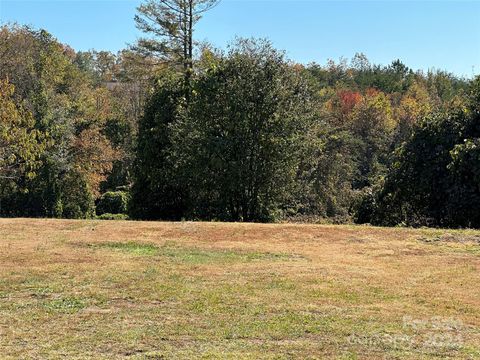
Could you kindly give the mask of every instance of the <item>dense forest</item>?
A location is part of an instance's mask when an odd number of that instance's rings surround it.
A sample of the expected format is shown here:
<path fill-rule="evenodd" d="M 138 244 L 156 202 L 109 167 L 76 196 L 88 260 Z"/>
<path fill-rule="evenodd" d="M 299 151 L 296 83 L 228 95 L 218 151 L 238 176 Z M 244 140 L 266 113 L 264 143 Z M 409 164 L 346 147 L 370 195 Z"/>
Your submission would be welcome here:
<path fill-rule="evenodd" d="M 146 35 L 137 43 L 115 54 L 105 51 L 78 52 L 55 39 L 49 32 L 13 24 L 0 27 L 0 216 L 121 219 L 203 220 L 265 222 L 275 221 L 352 222 L 394 226 L 480 227 L 480 78 L 465 79 L 441 70 L 414 71 L 397 59 L 387 66 L 371 64 L 364 54 L 323 64 L 298 64 L 288 59 L 283 51 L 275 49 L 267 39 L 235 39 L 226 50 L 195 41 L 194 29 L 201 16 L 218 2 L 209 0 L 149 0 L 137 9 L 136 24 Z"/>

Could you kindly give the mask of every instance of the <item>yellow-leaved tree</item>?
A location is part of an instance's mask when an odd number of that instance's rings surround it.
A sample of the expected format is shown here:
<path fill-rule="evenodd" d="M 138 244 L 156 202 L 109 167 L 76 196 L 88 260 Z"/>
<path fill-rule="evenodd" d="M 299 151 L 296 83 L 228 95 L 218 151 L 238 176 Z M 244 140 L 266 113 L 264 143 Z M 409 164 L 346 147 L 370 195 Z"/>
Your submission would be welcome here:
<path fill-rule="evenodd" d="M 6 79 L 0 81 L 0 179 L 14 179 L 23 176 L 30 178 L 35 177 L 35 171 L 40 164 L 40 159 L 41 155 L 45 149 L 47 143 L 45 134 L 35 129 L 35 121 L 31 113 L 15 103 L 13 98 L 14 90 L 14 86 Z"/>

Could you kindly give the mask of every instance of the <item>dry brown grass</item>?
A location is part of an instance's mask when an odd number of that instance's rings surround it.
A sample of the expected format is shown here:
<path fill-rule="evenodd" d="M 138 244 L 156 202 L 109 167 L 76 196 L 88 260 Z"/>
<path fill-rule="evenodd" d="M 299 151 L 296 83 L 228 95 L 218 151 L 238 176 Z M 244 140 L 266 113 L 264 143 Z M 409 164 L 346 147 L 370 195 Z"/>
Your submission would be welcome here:
<path fill-rule="evenodd" d="M 469 359 L 480 358 L 480 257 L 479 232 L 470 231 L 415 230 L 344 226 L 227 224 L 219 223 L 166 223 L 75 221 L 17 219 L 0 221 L 0 358 L 148 359 L 207 358 L 272 358 L 405 359 L 450 358 Z"/>

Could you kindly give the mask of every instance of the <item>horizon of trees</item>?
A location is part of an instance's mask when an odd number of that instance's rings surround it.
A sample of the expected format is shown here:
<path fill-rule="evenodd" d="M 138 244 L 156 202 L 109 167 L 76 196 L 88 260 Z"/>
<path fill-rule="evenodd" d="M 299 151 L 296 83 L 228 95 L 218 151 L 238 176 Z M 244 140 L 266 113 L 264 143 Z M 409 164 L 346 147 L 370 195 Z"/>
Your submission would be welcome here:
<path fill-rule="evenodd" d="M 148 36 L 132 47 L 114 54 L 104 51 L 77 52 L 53 38 L 47 31 L 16 25 L 0 26 L 0 216 L 19 216 L 77 218 L 126 218 L 155 220 L 284 221 L 327 221 L 337 223 L 355 222 L 394 226 L 480 227 L 480 133 L 480 78 L 464 79 L 444 71 L 414 71 L 397 59 L 387 66 L 371 64 L 364 54 L 356 54 L 353 60 L 304 65 L 293 62 L 266 40 L 237 38 L 225 51 L 194 41 L 194 28 L 202 13 L 214 6 L 218 1 L 193 0 L 149 0 L 139 7 L 136 23 Z"/>

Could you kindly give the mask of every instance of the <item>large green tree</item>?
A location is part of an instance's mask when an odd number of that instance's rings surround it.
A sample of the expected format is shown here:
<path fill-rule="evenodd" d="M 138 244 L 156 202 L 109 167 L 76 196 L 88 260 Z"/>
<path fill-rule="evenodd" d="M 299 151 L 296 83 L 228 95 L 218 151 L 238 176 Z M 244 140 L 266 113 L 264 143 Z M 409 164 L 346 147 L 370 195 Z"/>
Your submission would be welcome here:
<path fill-rule="evenodd" d="M 283 53 L 276 50 L 266 41 L 240 40 L 229 50 L 228 54 L 212 64 L 211 68 L 198 77 L 193 84 L 193 94 L 190 105 L 186 111 L 171 127 L 173 144 L 172 155 L 180 172 L 180 178 L 189 188 L 189 215 L 194 218 L 252 221 L 268 221 L 278 217 L 288 201 L 296 176 L 301 139 L 307 127 L 307 114 L 309 107 L 309 93 L 300 71 L 285 59 Z"/>

